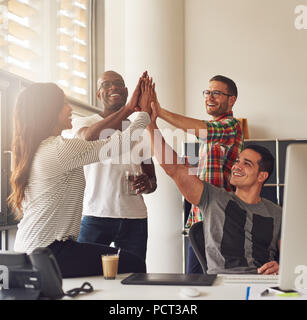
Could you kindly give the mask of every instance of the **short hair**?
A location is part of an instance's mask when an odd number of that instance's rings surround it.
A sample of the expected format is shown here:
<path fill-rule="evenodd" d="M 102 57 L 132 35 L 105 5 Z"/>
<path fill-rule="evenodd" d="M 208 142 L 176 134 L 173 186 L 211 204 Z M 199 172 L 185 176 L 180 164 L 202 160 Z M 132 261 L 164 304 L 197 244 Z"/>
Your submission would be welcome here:
<path fill-rule="evenodd" d="M 258 162 L 259 166 L 259 171 L 263 171 L 268 172 L 268 178 L 263 182 L 265 182 L 268 180 L 272 173 L 274 168 L 274 164 L 275 160 L 273 156 L 270 151 L 266 148 L 260 145 L 258 145 L 252 144 L 247 146 L 243 149 L 250 149 L 256 152 L 261 155 L 261 160 Z"/>
<path fill-rule="evenodd" d="M 222 82 L 226 84 L 228 89 L 228 93 L 236 97 L 238 96 L 238 90 L 236 85 L 234 81 L 231 79 L 222 75 L 216 75 L 210 79 L 210 83 L 212 81 L 217 81 Z"/>
<path fill-rule="evenodd" d="M 104 71 L 100 77 L 98 78 L 97 83 L 97 90 L 100 90 L 103 82 L 102 76 L 108 73 L 118 74 L 117 75 L 123 80 L 124 84 L 125 82 L 123 78 L 119 73 L 112 70 L 106 70 L 108 71 Z"/>

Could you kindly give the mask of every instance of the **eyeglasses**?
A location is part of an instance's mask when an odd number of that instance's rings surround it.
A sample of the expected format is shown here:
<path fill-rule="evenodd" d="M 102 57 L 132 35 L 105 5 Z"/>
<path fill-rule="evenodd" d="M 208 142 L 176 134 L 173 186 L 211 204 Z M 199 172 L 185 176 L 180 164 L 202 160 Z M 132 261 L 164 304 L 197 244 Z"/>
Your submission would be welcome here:
<path fill-rule="evenodd" d="M 110 81 L 105 81 L 101 83 L 100 88 L 101 90 L 101 88 L 108 89 L 112 87 L 113 86 L 118 87 L 116 88 L 121 88 L 125 87 L 125 85 L 124 81 L 123 81 L 119 79 L 118 80 Z"/>
<path fill-rule="evenodd" d="M 214 97 L 212 98 L 216 98 L 221 96 L 222 95 L 228 96 L 228 97 L 232 96 L 231 94 L 227 94 L 217 90 L 209 91 L 211 90 L 204 90 L 203 92 L 203 96 L 206 97 L 207 97 L 211 95 Z"/>

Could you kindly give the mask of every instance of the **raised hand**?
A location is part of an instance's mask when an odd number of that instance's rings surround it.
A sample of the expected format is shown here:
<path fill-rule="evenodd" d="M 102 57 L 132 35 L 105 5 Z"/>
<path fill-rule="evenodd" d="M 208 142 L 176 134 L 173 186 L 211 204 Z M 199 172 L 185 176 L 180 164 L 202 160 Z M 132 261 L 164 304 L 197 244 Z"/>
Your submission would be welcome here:
<path fill-rule="evenodd" d="M 154 124 L 156 121 L 156 120 L 159 115 L 161 108 L 160 104 L 157 97 L 155 89 L 155 84 L 153 84 L 153 91 L 152 95 L 153 99 L 151 103 L 151 107 L 152 111 L 151 116 L 151 120 Z"/>
<path fill-rule="evenodd" d="M 144 79 L 148 76 L 146 70 L 139 79 L 138 83 L 133 93 L 131 98 L 127 104 L 128 108 L 132 111 L 130 112 L 139 111 L 141 111 L 140 110 L 139 106 L 138 106 L 141 93 L 141 87 L 143 79 Z"/>
<path fill-rule="evenodd" d="M 144 111 L 150 114 L 151 114 L 151 108 L 150 104 L 153 99 L 153 91 L 154 86 L 152 82 L 152 78 L 149 78 L 148 74 L 146 77 L 142 79 L 141 86 L 141 95 L 139 101 L 139 106 L 141 109 L 141 111 Z"/>

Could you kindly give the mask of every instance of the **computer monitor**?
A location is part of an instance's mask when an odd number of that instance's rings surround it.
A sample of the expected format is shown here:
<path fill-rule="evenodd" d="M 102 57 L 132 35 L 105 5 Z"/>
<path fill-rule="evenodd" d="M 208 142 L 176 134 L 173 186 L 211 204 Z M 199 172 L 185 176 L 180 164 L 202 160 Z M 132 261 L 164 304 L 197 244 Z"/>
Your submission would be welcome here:
<path fill-rule="evenodd" d="M 281 238 L 279 281 L 280 288 L 286 290 L 295 288 L 295 280 L 299 275 L 296 271 L 297 267 L 302 265 L 307 267 L 307 144 L 293 144 L 288 146 L 286 153 L 285 182 L 284 198 L 283 203 L 282 217 Z"/>

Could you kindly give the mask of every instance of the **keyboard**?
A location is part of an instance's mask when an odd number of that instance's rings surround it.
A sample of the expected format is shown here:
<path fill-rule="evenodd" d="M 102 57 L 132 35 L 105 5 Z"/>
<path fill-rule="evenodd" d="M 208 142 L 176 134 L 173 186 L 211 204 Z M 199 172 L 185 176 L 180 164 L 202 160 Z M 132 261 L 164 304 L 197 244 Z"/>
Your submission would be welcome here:
<path fill-rule="evenodd" d="M 274 284 L 278 284 L 279 276 L 277 275 L 268 275 L 248 274 L 218 274 L 218 278 L 222 279 L 223 283 L 228 284 L 244 283 L 249 284 L 247 283 L 253 284 L 270 283 Z"/>

